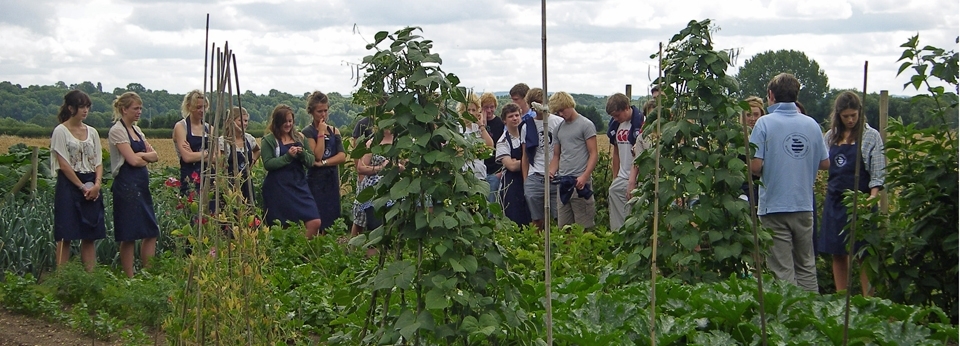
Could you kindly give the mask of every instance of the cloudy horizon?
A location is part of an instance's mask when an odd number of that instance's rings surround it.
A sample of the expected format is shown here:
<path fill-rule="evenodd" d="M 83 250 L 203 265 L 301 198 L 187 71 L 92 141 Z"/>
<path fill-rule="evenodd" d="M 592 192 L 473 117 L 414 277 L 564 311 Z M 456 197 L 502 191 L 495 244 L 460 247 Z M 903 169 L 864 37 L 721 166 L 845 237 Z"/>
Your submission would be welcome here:
<path fill-rule="evenodd" d="M 443 60 L 443 71 L 457 74 L 463 85 L 479 91 L 504 92 L 517 82 L 541 86 L 540 1 L 511 0 L 450 1 L 402 0 L 390 2 L 367 0 L 276 1 L 270 0 L 219 0 L 212 4 L 195 0 L 94 0 L 85 4 L 53 0 L 9 0 L 0 5 L 0 80 L 25 85 L 79 84 L 84 81 L 103 84 L 104 91 L 138 82 L 148 88 L 178 93 L 203 88 L 204 29 L 206 14 L 210 14 L 210 42 L 220 46 L 227 41 L 236 55 L 242 89 L 263 95 L 274 89 L 296 95 L 315 90 L 348 94 L 355 90 L 354 67 L 370 52 L 364 48 L 378 31 L 392 32 L 407 26 L 420 26 Z M 640 3 L 626 0 L 547 1 L 548 90 L 606 96 L 623 90 L 625 84 L 634 84 L 634 95 L 646 95 L 650 80 L 656 76 L 655 61 L 648 57 L 690 21 L 710 18 L 719 29 L 714 35 L 715 48 L 739 50 L 736 66 L 727 71 L 733 75 L 748 58 L 768 50 L 792 49 L 802 51 L 825 71 L 831 88 L 862 88 L 863 62 L 870 61 L 868 91 L 888 90 L 894 95 L 913 95 L 914 91 L 901 87 L 910 78 L 896 75 L 902 42 L 919 33 L 920 43 L 956 51 L 960 8 L 956 1 L 832 0 L 748 0 L 724 2 L 677 1 Z"/>

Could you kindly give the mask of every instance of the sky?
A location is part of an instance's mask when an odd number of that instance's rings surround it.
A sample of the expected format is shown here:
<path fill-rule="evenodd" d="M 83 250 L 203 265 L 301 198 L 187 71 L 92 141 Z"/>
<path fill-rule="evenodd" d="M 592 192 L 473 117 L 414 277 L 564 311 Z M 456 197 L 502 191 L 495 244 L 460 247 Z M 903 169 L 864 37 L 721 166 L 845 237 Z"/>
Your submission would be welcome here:
<path fill-rule="evenodd" d="M 0 5 L 0 80 L 22 85 L 78 84 L 84 81 L 101 82 L 105 91 L 135 82 L 151 89 L 180 93 L 203 88 L 204 47 L 206 14 L 210 14 L 209 41 L 221 48 L 227 41 L 236 56 L 241 89 L 264 95 L 273 89 L 297 95 L 316 90 L 346 94 L 356 91 L 356 67 L 369 52 L 365 47 L 379 30 L 393 32 L 407 26 L 420 26 L 424 38 L 434 41 L 434 51 L 443 59 L 442 70 L 458 75 L 462 85 L 478 91 L 506 91 L 519 82 L 541 87 L 541 1 L 532 0 L 213 0 L 96 0 L 74 1 L 44 0 L 1 0 Z M 863 88 L 863 62 L 869 61 L 868 91 L 889 90 L 891 94 L 911 95 L 917 92 L 903 87 L 909 76 L 896 76 L 902 43 L 919 33 L 921 44 L 957 50 L 956 38 L 960 33 L 960 6 L 956 0 L 734 0 L 725 1 L 547 0 L 547 47 L 548 91 L 607 95 L 623 91 L 626 84 L 634 84 L 633 95 L 644 95 L 657 72 L 656 60 L 648 58 L 691 20 L 711 19 L 719 29 L 714 35 L 715 49 L 738 49 L 739 55 L 728 73 L 733 74 L 752 56 L 770 50 L 792 49 L 802 51 L 825 71 L 831 88 Z"/>

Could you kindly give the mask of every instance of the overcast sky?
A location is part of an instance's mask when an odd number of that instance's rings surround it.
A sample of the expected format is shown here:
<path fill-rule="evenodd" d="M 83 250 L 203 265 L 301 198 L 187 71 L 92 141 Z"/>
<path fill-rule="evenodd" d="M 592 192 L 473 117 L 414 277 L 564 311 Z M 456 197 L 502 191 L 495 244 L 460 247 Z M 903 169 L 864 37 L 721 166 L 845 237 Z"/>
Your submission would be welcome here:
<path fill-rule="evenodd" d="M 443 60 L 442 68 L 459 76 L 463 85 L 479 91 L 506 91 L 517 82 L 541 86 L 541 58 L 540 0 L 317 0 L 295 1 L 262 0 L 202 1 L 99 0 L 81 1 L 30 0 L 1 0 L 0 5 L 0 79 L 25 86 L 38 84 L 102 82 L 105 91 L 136 81 L 148 88 L 180 93 L 203 87 L 204 33 L 205 15 L 211 13 L 210 41 L 220 46 L 227 40 L 237 56 L 242 89 L 262 94 L 274 89 L 294 94 L 315 91 L 350 93 L 355 89 L 352 68 L 369 52 L 364 48 L 377 31 L 395 31 L 405 26 L 420 26 Z M 549 90 L 604 95 L 622 91 L 625 84 L 634 84 L 634 95 L 647 94 L 646 86 L 656 74 L 655 62 L 648 57 L 690 21 L 711 18 L 720 29 L 714 36 L 716 49 L 739 48 L 738 68 L 751 56 L 768 50 L 791 49 L 803 51 L 826 71 L 831 88 L 861 88 L 863 61 L 870 61 L 869 91 L 888 89 L 893 94 L 914 94 L 901 87 L 909 78 L 895 76 L 902 43 L 918 32 L 922 43 L 956 50 L 960 11 L 957 0 L 807 0 L 651 1 L 629 0 L 563 1 L 547 0 L 548 69 Z"/>

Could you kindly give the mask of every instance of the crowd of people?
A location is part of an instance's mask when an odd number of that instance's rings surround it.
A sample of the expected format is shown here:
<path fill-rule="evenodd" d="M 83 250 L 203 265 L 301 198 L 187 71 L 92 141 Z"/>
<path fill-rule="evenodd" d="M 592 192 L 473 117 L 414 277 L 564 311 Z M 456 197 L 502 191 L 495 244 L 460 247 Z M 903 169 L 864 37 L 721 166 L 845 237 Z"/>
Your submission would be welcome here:
<path fill-rule="evenodd" d="M 847 209 L 842 205 L 843 191 L 854 189 L 856 159 L 864 174 L 856 188 L 874 198 L 883 187 L 884 167 L 883 144 L 877 131 L 866 125 L 858 95 L 846 91 L 836 98 L 828 133 L 822 135 L 820 127 L 796 102 L 800 84 L 792 74 L 779 74 L 769 82 L 766 108 L 762 99 L 754 96 L 745 100 L 751 107 L 740 118 L 757 150 L 747 160 L 755 181 L 762 182 L 754 195 L 748 194 L 746 182 L 742 199 L 753 204 L 763 226 L 773 231 L 773 242 L 766 264 L 777 278 L 816 292 L 815 252 L 832 255 L 836 289 L 846 289 L 849 257 L 846 241 Z M 591 121 L 577 113 L 575 99 L 565 92 L 555 92 L 546 103 L 544 91 L 519 82 L 508 91 L 512 102 L 501 107 L 500 115 L 494 94 L 470 95 L 457 111 L 471 116 L 463 118 L 461 132 L 472 143 L 493 148 L 494 156 L 467 161 L 462 170 L 489 190 L 488 200 L 503 209 L 503 214 L 518 225 L 533 225 L 542 230 L 546 216 L 562 227 L 576 223 L 589 230 L 597 225 L 593 178 L 598 161 L 597 133 Z M 254 201 L 248 168 L 260 159 L 267 173 L 260 189 L 267 224 L 303 223 L 307 239 L 324 233 L 341 215 L 340 167 L 347 161 L 343 137 L 337 128 L 328 123 L 329 99 L 319 91 L 307 96 L 305 108 L 312 121 L 302 130 L 295 129 L 295 109 L 283 104 L 274 107 L 265 136 L 259 142 L 245 131 L 250 115 L 242 108 L 231 109 L 222 135 L 212 147 L 211 128 L 203 119 L 208 103 L 201 91 L 193 90 L 184 97 L 181 109 L 184 117 L 173 129 L 173 144 L 179 157 L 181 193 L 188 194 L 200 190 L 202 162 L 215 158 L 225 158 L 229 184 L 239 184 L 244 201 Z M 85 93 L 76 90 L 66 93 L 51 140 L 51 170 L 57 173 L 54 233 L 58 266 L 70 259 L 71 241 L 80 240 L 80 257 L 88 271 L 96 264 L 94 241 L 106 237 L 101 182 L 104 175 L 98 131 L 83 123 L 92 103 Z M 127 276 L 134 275 L 134 247 L 139 239 L 142 266 L 149 266 L 159 232 L 150 191 L 147 166 L 159 158 L 137 125 L 144 104 L 137 94 L 127 91 L 113 102 L 115 123 L 109 132 L 115 242 L 119 242 L 121 264 Z M 641 110 L 626 95 L 618 93 L 607 98 L 606 111 L 611 117 L 606 133 L 611 148 L 612 180 L 608 193 L 609 229 L 620 230 L 630 213 L 630 199 L 641 178 L 634 160 L 657 141 L 656 132 L 643 130 L 645 115 L 653 112 L 654 101 L 647 102 Z M 356 162 L 357 192 L 380 183 L 384 168 L 404 169 L 403 162 L 369 152 Z M 370 201 L 352 201 L 352 235 L 371 230 L 384 224 Z M 814 229 L 814 183 L 818 170 L 828 170 L 828 187 L 819 231 Z M 364 117 L 353 130 L 354 145 L 374 146 L 373 125 Z M 392 144 L 395 138 L 389 129 L 380 129 L 379 145 Z M 869 283 L 862 277 L 863 294 L 868 294 Z M 857 158 L 857 142 L 863 154 Z M 552 198 L 545 202 L 546 188 Z"/>

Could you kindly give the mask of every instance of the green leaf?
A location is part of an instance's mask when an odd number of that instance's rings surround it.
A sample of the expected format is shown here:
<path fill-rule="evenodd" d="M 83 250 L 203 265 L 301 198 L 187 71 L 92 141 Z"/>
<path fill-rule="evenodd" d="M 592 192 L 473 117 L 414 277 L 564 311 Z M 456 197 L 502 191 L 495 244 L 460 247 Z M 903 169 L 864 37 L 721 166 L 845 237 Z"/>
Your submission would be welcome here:
<path fill-rule="evenodd" d="M 463 266 L 467 273 L 472 274 L 476 273 L 478 266 L 478 262 L 475 256 L 471 255 L 466 255 L 461 262 Z"/>
<path fill-rule="evenodd" d="M 449 263 L 454 271 L 457 272 L 466 272 L 466 270 L 462 264 L 456 259 L 450 257 L 449 262 Z"/>
<path fill-rule="evenodd" d="M 434 288 L 427 292 L 425 296 L 425 308 L 431 310 L 441 310 L 446 308 L 450 306 L 450 301 L 440 289 Z"/>

